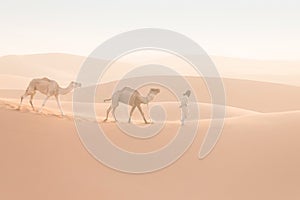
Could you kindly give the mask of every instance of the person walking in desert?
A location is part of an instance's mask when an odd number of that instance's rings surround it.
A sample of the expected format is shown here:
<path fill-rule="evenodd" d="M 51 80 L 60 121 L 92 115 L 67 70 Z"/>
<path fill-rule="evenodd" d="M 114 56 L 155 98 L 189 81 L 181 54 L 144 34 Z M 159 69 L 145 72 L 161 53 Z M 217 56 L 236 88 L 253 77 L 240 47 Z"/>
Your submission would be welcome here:
<path fill-rule="evenodd" d="M 188 90 L 184 93 L 183 92 L 183 96 L 180 100 L 181 102 L 179 108 L 181 108 L 181 125 L 184 125 L 185 121 L 188 116 L 189 112 L 188 107 L 189 98 L 191 94 L 191 92 L 192 91 Z"/>

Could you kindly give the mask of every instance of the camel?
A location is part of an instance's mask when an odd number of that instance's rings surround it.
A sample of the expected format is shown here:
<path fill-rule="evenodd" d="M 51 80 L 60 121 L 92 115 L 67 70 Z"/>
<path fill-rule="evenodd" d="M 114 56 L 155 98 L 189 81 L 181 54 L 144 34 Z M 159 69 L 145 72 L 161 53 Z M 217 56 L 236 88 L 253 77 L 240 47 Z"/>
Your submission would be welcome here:
<path fill-rule="evenodd" d="M 145 123 L 145 124 L 149 124 L 148 123 L 141 108 L 141 104 L 147 104 L 154 99 L 154 98 L 160 91 L 160 89 L 157 89 L 151 88 L 147 96 L 145 97 L 141 96 L 141 95 L 138 91 L 128 87 L 125 87 L 121 90 L 119 90 L 114 93 L 110 99 L 105 99 L 104 102 L 111 101 L 112 101 L 111 105 L 110 106 L 107 110 L 106 117 L 103 122 L 107 122 L 108 116 L 111 110 L 115 121 L 117 121 L 115 114 L 115 110 L 119 104 L 119 102 L 132 106 L 129 118 L 128 123 L 130 123 L 133 112 L 137 106 L 142 116 Z"/>
<path fill-rule="evenodd" d="M 64 88 L 61 88 L 56 81 L 48 79 L 49 78 L 42 78 L 40 79 L 33 79 L 30 83 L 26 90 L 25 94 L 21 96 L 21 100 L 18 109 L 19 111 L 21 108 L 22 102 L 25 97 L 30 96 L 30 104 L 33 110 L 35 110 L 35 109 L 32 102 L 33 98 L 36 93 L 36 91 L 38 91 L 43 94 L 47 96 L 46 97 L 40 109 L 39 108 L 39 112 L 41 112 L 47 101 L 53 95 L 56 99 L 58 107 L 60 110 L 62 117 L 64 114 L 61 107 L 61 105 L 59 99 L 59 95 L 65 95 L 69 93 L 74 89 L 80 87 L 81 87 L 81 83 L 71 82 L 68 87 Z"/>

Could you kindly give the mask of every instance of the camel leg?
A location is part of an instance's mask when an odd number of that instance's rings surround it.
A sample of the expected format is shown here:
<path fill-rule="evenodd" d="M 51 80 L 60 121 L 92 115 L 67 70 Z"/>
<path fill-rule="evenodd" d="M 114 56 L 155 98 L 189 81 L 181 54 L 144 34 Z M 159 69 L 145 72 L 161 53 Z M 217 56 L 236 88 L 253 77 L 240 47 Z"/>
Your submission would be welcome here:
<path fill-rule="evenodd" d="M 20 104 L 19 105 L 18 110 L 22 109 L 21 108 L 22 103 L 24 98 L 25 98 L 29 95 L 26 93 L 25 94 L 21 96 Z"/>
<path fill-rule="evenodd" d="M 42 110 L 50 96 L 47 96 L 44 101 L 40 109 L 39 108 L 39 112 L 42 112 Z"/>
<path fill-rule="evenodd" d="M 112 106 L 110 106 L 107 110 L 106 114 L 106 118 L 102 121 L 106 122 L 108 120 L 108 116 L 112 108 Z"/>
<path fill-rule="evenodd" d="M 24 99 L 25 98 L 30 95 L 31 96 L 30 101 L 29 100 L 31 106 L 33 109 L 34 111 L 34 107 L 32 101 L 33 98 L 36 93 L 36 92 L 33 88 L 29 87 L 28 87 L 25 92 L 21 97 L 21 100 L 19 105 L 18 110 L 20 110 L 22 103 Z"/>
<path fill-rule="evenodd" d="M 136 107 L 137 106 L 133 106 L 131 109 L 129 118 L 128 123 L 131 123 L 131 118 L 134 111 Z"/>
<path fill-rule="evenodd" d="M 140 105 L 137 106 L 144 120 L 145 124 L 148 124 L 147 120 L 146 120 L 143 112 Z"/>
<path fill-rule="evenodd" d="M 31 106 L 34 112 L 35 109 L 33 105 L 33 102 L 32 101 L 35 94 L 34 92 L 32 95 L 31 93 L 30 101 L 29 101 Z"/>
<path fill-rule="evenodd" d="M 116 107 L 113 107 L 112 109 L 112 113 L 114 118 L 117 123 L 118 121 L 116 118 L 115 111 Z"/>
<path fill-rule="evenodd" d="M 60 101 L 58 96 L 55 96 L 57 103 L 59 109 L 61 113 L 61 116 L 64 116 L 64 114 L 61 106 Z"/>

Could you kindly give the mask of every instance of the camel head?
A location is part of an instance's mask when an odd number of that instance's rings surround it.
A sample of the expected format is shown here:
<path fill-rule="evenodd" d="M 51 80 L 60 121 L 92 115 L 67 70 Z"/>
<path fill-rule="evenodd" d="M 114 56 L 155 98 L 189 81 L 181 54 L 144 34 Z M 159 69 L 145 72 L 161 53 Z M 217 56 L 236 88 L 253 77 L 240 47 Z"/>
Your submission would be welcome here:
<path fill-rule="evenodd" d="M 80 88 L 81 87 L 81 83 L 78 83 L 73 81 L 69 84 L 75 89 L 76 88 Z"/>
<path fill-rule="evenodd" d="M 147 102 L 149 102 L 153 100 L 156 95 L 160 92 L 160 89 L 152 88 L 151 88 L 148 94 L 147 98 Z"/>
<path fill-rule="evenodd" d="M 155 88 L 151 88 L 149 92 L 149 94 L 156 95 L 159 93 L 160 93 L 160 89 Z"/>

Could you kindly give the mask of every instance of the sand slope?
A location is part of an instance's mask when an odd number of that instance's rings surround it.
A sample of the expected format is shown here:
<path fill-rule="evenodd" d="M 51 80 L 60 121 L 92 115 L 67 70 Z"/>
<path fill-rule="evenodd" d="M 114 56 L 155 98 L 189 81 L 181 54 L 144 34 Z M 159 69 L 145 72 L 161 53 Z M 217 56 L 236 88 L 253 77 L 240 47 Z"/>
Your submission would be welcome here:
<path fill-rule="evenodd" d="M 299 126 L 300 111 L 252 115 L 226 119 L 224 130 L 222 136 L 213 152 L 203 160 L 198 160 L 197 156 L 204 134 L 209 122 L 204 120 L 201 124 L 197 138 L 191 147 L 181 159 L 171 166 L 158 172 L 141 175 L 132 175 L 118 172 L 108 168 L 92 158 L 80 143 L 72 120 L 58 117 L 27 112 L 16 111 L 8 104 L 0 103 L 1 127 L 0 154 L 2 160 L 0 175 L 0 199 L 9 199 L 105 199 L 185 199 L 188 194 L 188 199 L 206 199 L 211 200 L 226 199 L 230 200 L 241 199 L 299 199 L 300 195 L 298 188 L 300 181 L 299 169 L 300 165 L 299 153 L 300 149 Z M 103 125 L 112 132 L 111 139 L 124 148 L 136 145 L 135 150 L 149 150 L 170 140 L 169 133 L 177 127 L 170 126 L 145 146 L 142 141 L 133 139 L 119 133 L 111 122 Z"/>
<path fill-rule="evenodd" d="M 277 112 L 299 110 L 300 108 L 300 87 L 273 83 L 246 80 L 232 79 L 223 79 L 225 92 L 226 92 L 226 102 L 228 106 L 260 112 Z M 185 77 L 193 89 L 198 101 L 204 103 L 211 103 L 211 98 L 207 87 L 202 77 Z M 114 81 L 108 83 L 100 84 L 96 93 L 96 102 L 101 103 L 105 98 L 109 98 L 118 82 Z M 28 83 L 23 85 L 23 90 L 0 89 L 0 98 L 8 98 L 18 102 L 19 102 L 20 97 L 24 92 L 27 87 Z M 153 101 L 177 101 L 173 94 L 165 88 L 157 86 L 154 87 L 160 87 L 161 93 Z M 164 76 L 155 79 L 169 80 L 169 82 L 175 81 L 177 77 L 169 77 Z M 72 94 L 67 94 L 69 95 L 61 96 L 61 100 L 66 101 L 72 100 Z M 142 88 L 140 91 L 142 95 L 146 95 L 150 87 L 150 86 Z M 46 97 L 37 93 L 34 99 L 43 99 Z M 91 91 L 93 92 L 93 88 L 88 87 L 84 87 L 84 90 Z M 151 82 L 151 77 L 138 78 L 141 79 L 147 79 Z M 62 84 L 63 88 L 68 84 Z M 132 82 L 129 78 L 127 82 Z M 181 90 L 183 91 L 187 88 L 183 88 Z"/>
<path fill-rule="evenodd" d="M 20 96 L 26 88 L 29 80 L 34 77 L 46 76 L 57 79 L 63 87 L 74 79 L 84 58 L 72 55 L 58 54 L 41 54 L 22 56 L 5 56 L 0 58 L 0 119 L 1 123 L 0 134 L 0 155 L 1 159 L 0 172 L 0 199 L 60 200 L 105 199 L 113 200 L 126 199 L 151 200 L 155 199 L 226 200 L 280 200 L 284 199 L 293 200 L 300 199 L 299 187 L 300 183 L 300 134 L 300 90 L 298 77 L 299 73 L 298 62 L 263 62 L 224 58 L 214 59 L 222 74 L 226 95 L 226 114 L 224 130 L 215 148 L 208 157 L 202 160 L 198 159 L 199 150 L 211 121 L 211 99 L 203 78 L 186 77 L 194 90 L 192 94 L 197 96 L 200 115 L 198 134 L 194 142 L 188 150 L 177 162 L 166 168 L 154 173 L 136 175 L 123 173 L 110 169 L 93 158 L 82 145 L 74 125 L 72 109 L 72 94 L 62 97 L 62 106 L 67 116 L 61 118 L 55 101 L 50 100 L 41 114 L 31 110 L 27 99 L 20 112 L 16 110 Z M 113 81 L 100 85 L 97 90 L 95 106 L 99 124 L 113 143 L 128 151 L 139 152 L 153 151 L 164 146 L 174 137 L 179 126 L 180 113 L 176 99 L 166 88 L 161 87 L 161 92 L 149 106 L 150 111 L 143 105 L 147 118 L 151 115 L 151 108 L 162 105 L 167 114 L 167 120 L 160 134 L 147 140 L 134 138 L 122 133 L 110 116 L 108 123 L 101 122 L 109 104 L 103 103 L 103 99 L 110 97 L 117 82 Z M 126 123 L 128 107 L 120 106 L 117 115 L 122 123 Z M 134 112 L 133 123 L 143 126 L 140 113 Z M 36 108 L 40 106 L 44 96 L 38 94 L 34 101 Z M 140 89 L 141 94 L 146 94 L 153 85 Z M 172 83 L 174 77 L 159 77 Z M 282 66 L 286 66 L 286 73 L 281 74 Z M 84 85 L 83 89 L 87 91 L 93 88 Z M 256 71 L 261 74 L 250 74 Z M 269 77 L 277 76 L 276 80 Z M 276 70 L 271 73 L 270 68 Z M 250 78 L 254 80 L 244 80 Z"/>
<path fill-rule="evenodd" d="M 16 55 L 0 56 L 0 89 L 14 88 L 23 89 L 22 79 L 28 79 L 47 76 L 48 77 L 59 81 L 63 84 L 67 84 L 68 81 L 74 80 L 81 66 L 86 59 L 86 57 L 75 55 L 60 53 L 50 53 L 46 54 Z M 240 79 L 264 82 L 278 83 L 296 86 L 300 86 L 299 75 L 300 77 L 300 61 L 284 61 L 256 60 L 224 57 L 218 56 L 211 56 L 211 58 L 218 70 L 221 76 L 228 79 Z M 143 55 L 139 57 L 134 57 L 131 59 L 121 59 L 117 62 L 115 70 L 126 72 L 123 68 L 129 68 L 136 65 L 135 60 L 144 60 L 151 59 L 145 63 L 139 61 L 138 64 L 156 63 L 177 68 L 183 68 L 182 72 L 189 71 L 190 66 L 177 57 L 172 57 L 168 54 L 162 54 L 165 56 L 151 57 Z M 12 76 L 12 78 L 18 76 L 21 78 L 21 82 L 17 82 L 9 83 L 4 81 L 1 76 Z M 112 80 L 119 80 L 119 76 L 112 76 Z M 183 73 L 184 76 L 196 76 L 192 73 L 187 74 Z M 101 63 L 101 60 L 96 61 Z"/>

